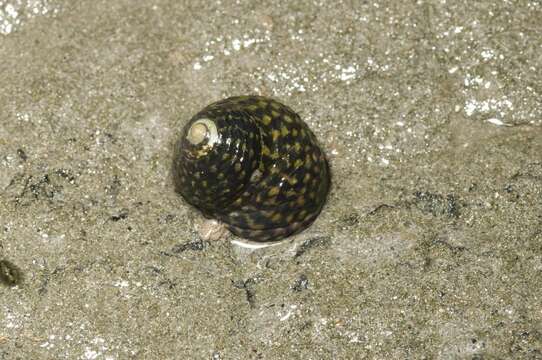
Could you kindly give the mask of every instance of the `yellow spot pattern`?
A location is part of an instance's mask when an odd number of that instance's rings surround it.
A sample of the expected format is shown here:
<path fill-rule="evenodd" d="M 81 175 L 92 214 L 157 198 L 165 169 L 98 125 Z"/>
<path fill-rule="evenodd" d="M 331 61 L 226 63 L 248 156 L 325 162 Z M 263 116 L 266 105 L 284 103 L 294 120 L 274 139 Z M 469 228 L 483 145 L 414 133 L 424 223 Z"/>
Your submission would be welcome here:
<path fill-rule="evenodd" d="M 271 123 L 272 119 L 269 115 L 265 115 L 262 117 L 262 121 L 264 125 L 269 125 Z"/>

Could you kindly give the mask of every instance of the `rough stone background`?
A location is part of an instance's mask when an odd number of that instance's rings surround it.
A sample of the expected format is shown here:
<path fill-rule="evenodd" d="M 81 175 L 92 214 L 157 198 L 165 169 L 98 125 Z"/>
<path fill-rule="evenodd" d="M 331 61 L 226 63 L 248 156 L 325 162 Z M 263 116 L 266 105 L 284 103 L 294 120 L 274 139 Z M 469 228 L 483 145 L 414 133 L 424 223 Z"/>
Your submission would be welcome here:
<path fill-rule="evenodd" d="M 18 286 L 0 286 L 0 359 L 456 359 L 542 359 L 542 3 L 538 1 L 275 1 L 138 1 L 0 0 L 0 258 L 18 267 L 25 278 Z M 173 143 L 182 124 L 204 105 L 224 97 L 249 93 L 273 96 L 297 110 L 319 137 L 333 168 L 334 185 L 324 212 L 309 230 L 277 247 L 250 252 L 226 242 L 200 242 L 193 225 L 201 217 L 173 192 L 169 170 Z"/>

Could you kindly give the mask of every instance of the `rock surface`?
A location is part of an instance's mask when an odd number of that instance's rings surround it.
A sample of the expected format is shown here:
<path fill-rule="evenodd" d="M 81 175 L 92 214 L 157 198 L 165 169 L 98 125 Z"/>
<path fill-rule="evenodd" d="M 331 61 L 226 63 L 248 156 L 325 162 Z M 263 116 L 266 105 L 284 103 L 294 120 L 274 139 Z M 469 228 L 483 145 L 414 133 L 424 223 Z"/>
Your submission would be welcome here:
<path fill-rule="evenodd" d="M 539 1 L 505 2 L 484 1 L 350 2 L 282 1 L 272 5 L 253 1 L 131 1 L 6 0 L 0 6 L 0 258 L 21 270 L 23 282 L 15 286 L 0 286 L 0 359 L 383 359 L 421 359 L 542 358 L 542 5 Z M 316 133 L 328 155 L 333 173 L 333 188 L 324 211 L 310 229 L 282 245 L 250 252 L 227 241 L 201 241 L 194 227 L 200 216 L 174 193 L 170 175 L 172 145 L 183 123 L 206 104 L 224 97 L 250 93 L 276 97 L 298 111 Z"/>

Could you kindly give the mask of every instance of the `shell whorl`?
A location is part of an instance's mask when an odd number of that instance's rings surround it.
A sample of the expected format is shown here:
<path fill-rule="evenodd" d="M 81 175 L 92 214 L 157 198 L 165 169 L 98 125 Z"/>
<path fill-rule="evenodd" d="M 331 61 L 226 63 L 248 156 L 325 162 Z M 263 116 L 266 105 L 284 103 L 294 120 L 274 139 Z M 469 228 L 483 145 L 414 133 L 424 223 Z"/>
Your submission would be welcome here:
<path fill-rule="evenodd" d="M 225 99 L 209 105 L 194 116 L 183 129 L 181 136 L 175 146 L 173 173 L 176 190 L 191 204 L 202 211 L 204 215 L 223 221 L 234 234 L 253 241 L 275 241 L 301 231 L 311 224 L 320 212 L 325 202 L 330 185 L 330 175 L 327 162 L 312 132 L 296 113 L 286 106 L 272 99 L 256 96 L 241 96 Z"/>

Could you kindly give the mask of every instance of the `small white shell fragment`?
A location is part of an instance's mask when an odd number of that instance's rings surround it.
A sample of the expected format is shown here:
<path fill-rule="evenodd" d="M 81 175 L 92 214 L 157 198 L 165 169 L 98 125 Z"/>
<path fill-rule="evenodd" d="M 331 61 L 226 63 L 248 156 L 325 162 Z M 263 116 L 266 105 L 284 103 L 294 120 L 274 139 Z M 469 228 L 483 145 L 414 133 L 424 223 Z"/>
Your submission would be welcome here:
<path fill-rule="evenodd" d="M 496 118 L 490 118 L 486 120 L 486 121 L 497 126 L 511 126 L 501 121 L 500 119 Z"/>

